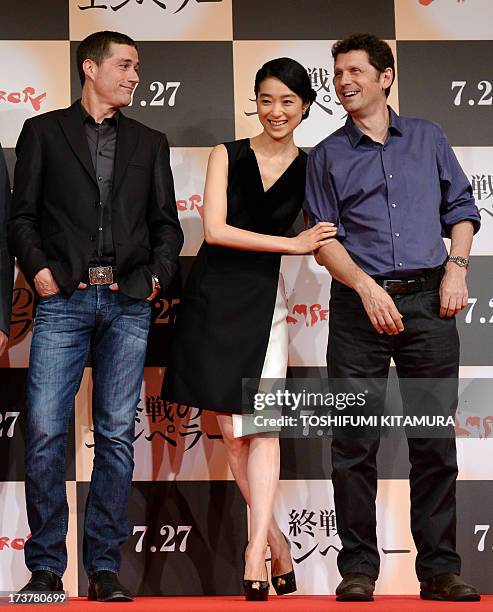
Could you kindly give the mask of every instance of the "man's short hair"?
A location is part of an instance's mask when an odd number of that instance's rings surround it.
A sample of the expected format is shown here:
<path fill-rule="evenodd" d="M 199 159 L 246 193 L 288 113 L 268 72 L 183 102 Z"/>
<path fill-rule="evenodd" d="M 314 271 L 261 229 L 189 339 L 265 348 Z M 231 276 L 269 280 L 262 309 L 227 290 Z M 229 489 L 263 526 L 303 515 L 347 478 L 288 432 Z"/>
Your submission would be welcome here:
<path fill-rule="evenodd" d="M 84 85 L 85 80 L 85 76 L 83 68 L 83 64 L 86 59 L 91 59 L 99 66 L 110 54 L 110 47 L 112 43 L 132 46 L 137 49 L 135 41 L 128 36 L 119 32 L 109 31 L 99 31 L 87 36 L 78 46 L 76 55 L 77 61 L 77 67 L 81 84 Z"/>
<path fill-rule="evenodd" d="M 332 55 L 335 61 L 338 55 L 353 51 L 362 50 L 367 52 L 368 58 L 370 63 L 380 74 L 386 69 L 390 67 L 393 73 L 393 77 L 391 85 L 385 91 L 387 98 L 390 93 L 391 86 L 395 78 L 395 60 L 391 49 L 387 42 L 374 35 L 367 33 L 357 33 L 336 42 L 332 48 Z"/>

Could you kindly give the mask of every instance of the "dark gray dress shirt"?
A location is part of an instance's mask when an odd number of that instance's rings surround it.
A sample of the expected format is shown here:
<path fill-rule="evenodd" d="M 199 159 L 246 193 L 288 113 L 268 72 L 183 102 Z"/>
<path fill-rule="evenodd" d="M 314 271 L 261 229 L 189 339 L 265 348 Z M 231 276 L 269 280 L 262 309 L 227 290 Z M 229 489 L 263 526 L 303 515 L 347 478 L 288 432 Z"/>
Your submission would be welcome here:
<path fill-rule="evenodd" d="M 111 201 L 113 182 L 113 174 L 117 140 L 119 112 L 112 117 L 104 119 L 99 125 L 94 119 L 84 108 L 81 103 L 81 108 L 87 140 L 99 189 L 99 200 L 97 204 L 100 212 L 95 243 L 95 251 L 89 266 L 110 265 L 115 265 L 115 255 L 111 225 Z"/>

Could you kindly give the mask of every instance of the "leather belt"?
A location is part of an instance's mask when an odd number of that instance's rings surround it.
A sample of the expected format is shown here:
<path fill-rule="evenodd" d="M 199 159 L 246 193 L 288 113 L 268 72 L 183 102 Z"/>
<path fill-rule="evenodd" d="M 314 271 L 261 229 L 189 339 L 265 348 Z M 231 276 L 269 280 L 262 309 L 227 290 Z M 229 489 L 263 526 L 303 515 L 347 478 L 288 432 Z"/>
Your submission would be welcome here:
<path fill-rule="evenodd" d="M 440 267 L 424 272 L 422 276 L 406 279 L 387 279 L 378 277 L 374 277 L 375 282 L 383 287 L 384 290 L 390 295 L 405 295 L 439 288 L 444 272 L 444 265 Z"/>

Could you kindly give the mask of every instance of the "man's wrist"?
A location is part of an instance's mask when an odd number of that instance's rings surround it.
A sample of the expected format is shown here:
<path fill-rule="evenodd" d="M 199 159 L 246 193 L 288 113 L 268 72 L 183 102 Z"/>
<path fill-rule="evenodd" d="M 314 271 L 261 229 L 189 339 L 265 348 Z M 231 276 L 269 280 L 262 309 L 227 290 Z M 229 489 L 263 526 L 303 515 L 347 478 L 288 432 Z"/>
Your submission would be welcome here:
<path fill-rule="evenodd" d="M 360 273 L 355 275 L 352 285 L 353 290 L 357 292 L 361 296 L 363 294 L 371 292 L 372 286 L 377 285 L 377 284 L 373 278 L 367 274 L 361 271 Z"/>
<path fill-rule="evenodd" d="M 459 277 L 465 277 L 467 274 L 468 268 L 466 267 L 461 267 L 452 262 L 447 262 L 445 268 L 445 272 L 448 274 L 452 274 Z"/>
<path fill-rule="evenodd" d="M 450 263 L 460 268 L 465 268 L 466 270 L 469 265 L 470 261 L 468 257 L 466 257 L 458 255 L 450 255 L 447 260 L 447 264 Z"/>
<path fill-rule="evenodd" d="M 156 291 L 160 291 L 162 287 L 158 276 L 156 274 L 152 274 L 152 286 L 153 292 Z"/>
<path fill-rule="evenodd" d="M 38 269 L 34 275 L 33 278 L 33 280 L 37 280 L 36 279 L 40 273 L 44 273 L 46 270 L 51 272 L 50 268 L 49 268 L 45 266 L 43 267 Z"/>

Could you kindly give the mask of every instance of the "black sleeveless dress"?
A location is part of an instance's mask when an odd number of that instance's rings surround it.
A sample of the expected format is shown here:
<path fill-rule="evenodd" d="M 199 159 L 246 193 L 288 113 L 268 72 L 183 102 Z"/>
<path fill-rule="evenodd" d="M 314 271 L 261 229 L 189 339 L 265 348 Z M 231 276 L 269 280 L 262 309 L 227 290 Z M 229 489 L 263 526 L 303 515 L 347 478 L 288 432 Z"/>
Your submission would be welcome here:
<path fill-rule="evenodd" d="M 277 327 L 284 326 L 287 338 L 286 313 L 276 312 L 278 305 L 282 305 L 279 288 L 281 254 L 238 250 L 211 245 L 204 242 L 195 260 L 185 286 L 177 314 L 173 348 L 163 383 L 162 395 L 165 400 L 182 403 L 202 409 L 235 414 L 242 414 L 242 378 L 259 378 L 267 372 L 287 370 L 287 350 L 277 351 L 268 350 L 274 339 L 271 329 L 275 320 Z M 272 235 L 286 235 L 300 212 L 304 197 L 307 154 L 300 150 L 299 155 L 273 185 L 265 193 L 255 154 L 247 138 L 225 144 L 228 153 L 227 224 L 250 231 Z M 266 368 L 266 357 L 277 361 L 284 359 L 284 363 L 275 363 L 276 368 Z"/>

